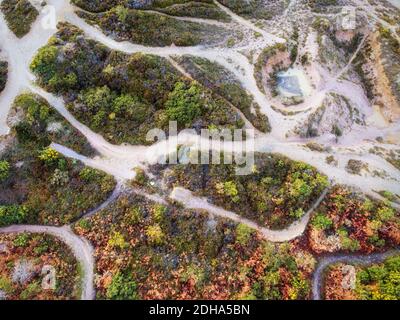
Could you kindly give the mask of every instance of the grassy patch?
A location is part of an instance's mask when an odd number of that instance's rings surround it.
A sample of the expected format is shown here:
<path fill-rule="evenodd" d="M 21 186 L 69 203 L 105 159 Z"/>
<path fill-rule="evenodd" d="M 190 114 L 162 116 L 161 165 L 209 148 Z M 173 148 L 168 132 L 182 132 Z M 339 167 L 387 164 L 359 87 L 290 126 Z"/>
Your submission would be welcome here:
<path fill-rule="evenodd" d="M 141 10 L 130 9 L 122 6 L 117 6 L 104 13 L 94 14 L 90 14 L 81 12 L 80 16 L 91 23 L 99 25 L 106 33 L 115 37 L 119 40 L 128 40 L 138 44 L 154 46 L 168 46 L 174 44 L 178 46 L 190 46 L 219 41 L 229 34 L 229 31 L 220 27 L 179 20 L 175 18 Z"/>

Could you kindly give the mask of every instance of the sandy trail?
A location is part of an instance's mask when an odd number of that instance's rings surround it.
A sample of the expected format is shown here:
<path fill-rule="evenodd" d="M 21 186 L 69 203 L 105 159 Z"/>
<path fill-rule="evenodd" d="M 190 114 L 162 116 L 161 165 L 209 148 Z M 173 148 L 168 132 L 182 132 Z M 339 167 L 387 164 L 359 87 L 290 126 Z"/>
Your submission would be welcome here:
<path fill-rule="evenodd" d="M 34 233 L 44 233 L 52 235 L 60 239 L 70 247 L 74 255 L 80 264 L 83 270 L 81 300 L 93 300 L 95 297 L 95 292 L 93 284 L 94 276 L 94 267 L 93 248 L 87 240 L 76 235 L 73 232 L 69 226 L 59 227 L 24 225 L 15 225 L 10 227 L 0 228 L 0 233 L 21 233 L 25 232 Z"/>
<path fill-rule="evenodd" d="M 272 44 L 275 43 L 282 43 L 286 42 L 286 40 L 269 33 L 262 29 L 254 25 L 254 24 L 240 16 L 236 14 L 216 0 L 214 0 L 214 4 L 215 4 L 223 11 L 227 14 L 235 21 L 241 25 L 260 34 Z"/>
<path fill-rule="evenodd" d="M 314 272 L 312 280 L 312 300 L 320 300 L 323 298 L 324 276 L 324 272 L 328 266 L 338 263 L 353 264 L 364 266 L 367 266 L 373 264 L 380 263 L 392 256 L 400 254 L 400 249 L 396 249 L 383 253 L 378 253 L 366 255 L 345 254 L 341 254 L 329 255 L 321 258 L 318 263 L 317 267 Z"/>
<path fill-rule="evenodd" d="M 223 22 L 215 20 L 191 17 L 187 17 L 175 16 L 167 14 L 162 12 L 151 10 L 146 10 L 147 13 L 151 13 L 162 16 L 170 18 L 181 21 L 192 22 L 200 24 L 205 24 L 219 27 L 224 28 L 229 28 L 232 24 L 228 22 Z"/>
<path fill-rule="evenodd" d="M 282 230 L 273 230 L 260 226 L 254 222 L 235 213 L 216 206 L 209 203 L 206 198 L 195 197 L 190 190 L 178 187 L 173 190 L 170 195 L 170 198 L 183 204 L 187 209 L 193 209 L 204 210 L 219 217 L 227 218 L 236 222 L 244 224 L 253 229 L 258 231 L 267 240 L 273 242 L 284 242 L 292 240 L 302 235 L 304 232 L 307 226 L 312 213 L 319 205 L 323 200 L 329 189 L 324 190 L 322 194 L 307 212 L 300 220 L 295 222 L 287 228 Z"/>

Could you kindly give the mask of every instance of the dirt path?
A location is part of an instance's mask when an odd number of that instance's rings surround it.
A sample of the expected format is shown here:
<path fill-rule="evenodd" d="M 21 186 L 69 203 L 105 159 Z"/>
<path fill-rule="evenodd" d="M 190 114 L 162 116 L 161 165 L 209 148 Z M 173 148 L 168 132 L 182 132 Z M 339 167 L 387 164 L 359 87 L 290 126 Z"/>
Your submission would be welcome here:
<path fill-rule="evenodd" d="M 94 281 L 94 267 L 93 248 L 87 240 L 76 235 L 73 232 L 69 226 L 59 227 L 25 225 L 14 225 L 9 227 L 0 228 L 0 233 L 21 233 L 25 232 L 34 233 L 44 233 L 52 235 L 58 238 L 68 245 L 82 268 L 83 274 L 81 281 L 82 281 L 82 287 L 81 300 L 92 300 L 95 298 Z"/>
<path fill-rule="evenodd" d="M 284 242 L 292 240 L 302 235 L 306 228 L 313 212 L 324 199 L 329 189 L 324 190 L 320 197 L 317 200 L 300 220 L 295 222 L 287 228 L 282 230 L 273 230 L 260 226 L 254 222 L 235 213 L 221 208 L 211 204 L 207 201 L 207 199 L 194 196 L 191 191 L 178 187 L 173 190 L 170 195 L 170 198 L 183 204 L 186 208 L 204 210 L 219 217 L 227 218 L 236 222 L 244 224 L 251 228 L 256 230 L 261 233 L 266 240 L 273 242 Z"/>
<path fill-rule="evenodd" d="M 331 255 L 323 257 L 319 260 L 318 264 L 314 272 L 312 280 L 312 300 L 320 300 L 323 298 L 324 278 L 324 272 L 328 266 L 338 263 L 355 264 L 365 266 L 377 263 L 380 263 L 392 256 L 400 254 L 400 249 L 396 249 L 383 253 L 379 253 L 367 255 L 357 255 L 343 254 Z"/>
<path fill-rule="evenodd" d="M 215 4 L 235 21 L 244 27 L 254 31 L 260 34 L 272 44 L 278 42 L 278 43 L 282 43 L 286 42 L 286 40 L 269 33 L 262 29 L 254 25 L 254 24 L 240 16 L 236 14 L 216 0 L 214 0 L 214 4 Z"/>

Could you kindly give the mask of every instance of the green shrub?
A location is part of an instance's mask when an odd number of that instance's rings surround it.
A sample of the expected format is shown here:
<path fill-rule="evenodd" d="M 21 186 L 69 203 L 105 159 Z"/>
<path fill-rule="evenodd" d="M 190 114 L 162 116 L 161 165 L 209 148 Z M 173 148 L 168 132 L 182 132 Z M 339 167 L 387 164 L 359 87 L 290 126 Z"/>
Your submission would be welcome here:
<path fill-rule="evenodd" d="M 146 229 L 146 236 L 148 237 L 149 243 L 157 246 L 165 244 L 164 243 L 165 239 L 165 235 L 160 226 L 158 225 L 151 225 L 153 226 L 148 226 Z"/>
<path fill-rule="evenodd" d="M 250 239 L 253 232 L 253 231 L 251 228 L 244 224 L 240 223 L 236 228 L 236 239 L 240 244 L 244 246 L 247 245 L 247 244 Z"/>
<path fill-rule="evenodd" d="M 157 223 L 161 223 L 164 219 L 165 214 L 167 211 L 167 207 L 161 204 L 155 204 L 152 209 L 152 214 L 153 220 Z"/>
<path fill-rule="evenodd" d="M 193 120 L 200 116 L 202 113 L 202 100 L 201 95 L 202 91 L 199 85 L 195 82 L 192 82 L 189 87 L 183 82 L 177 82 L 173 91 L 169 95 L 168 99 L 165 106 L 166 108 L 166 112 L 170 120 L 174 120 L 178 122 L 178 125 L 189 127 L 192 124 Z"/>
<path fill-rule="evenodd" d="M 119 271 L 112 277 L 112 281 L 107 289 L 106 295 L 108 299 L 117 300 L 134 300 L 138 299 L 137 288 L 136 283 L 131 275 L 126 272 L 124 273 Z"/>
<path fill-rule="evenodd" d="M 386 206 L 383 207 L 378 209 L 377 214 L 376 212 L 377 217 L 380 221 L 385 222 L 392 219 L 394 217 L 395 213 L 394 209 Z"/>
<path fill-rule="evenodd" d="M 328 217 L 324 214 L 318 213 L 313 218 L 311 224 L 318 229 L 323 230 L 325 230 L 331 228 L 333 225 L 333 221 Z"/>
<path fill-rule="evenodd" d="M 21 233 L 16 236 L 13 242 L 13 244 L 17 247 L 25 247 L 29 244 L 30 238 L 29 234 L 25 233 Z"/>
<path fill-rule="evenodd" d="M 27 0 L 3 0 L 0 7 L 5 16 L 5 18 L 9 27 L 14 33 L 17 37 L 21 38 L 29 32 L 32 24 L 36 19 L 39 14 L 35 7 Z"/>
<path fill-rule="evenodd" d="M 57 163 L 60 157 L 60 155 L 57 151 L 50 147 L 47 147 L 41 151 L 39 155 L 39 159 L 45 163 L 45 164 L 50 165 Z"/>
<path fill-rule="evenodd" d="M 13 290 L 14 290 L 13 287 L 11 280 L 9 279 L 5 276 L 0 276 L 0 290 L 4 291 L 7 294 L 12 294 Z"/>
<path fill-rule="evenodd" d="M 47 83 L 55 76 L 56 72 L 56 61 L 58 52 L 58 48 L 55 46 L 46 46 L 39 49 L 36 55 L 30 65 L 31 70 L 42 78 L 42 82 Z"/>
<path fill-rule="evenodd" d="M 10 169 L 10 165 L 8 161 L 4 160 L 3 160 L 1 161 L 0 162 L 0 182 L 2 182 L 8 178 Z"/>
<path fill-rule="evenodd" d="M 31 299 L 41 291 L 41 287 L 39 281 L 28 284 L 27 286 L 20 294 L 20 299 L 25 300 Z"/>
<path fill-rule="evenodd" d="M 128 247 L 129 245 L 125 240 L 123 236 L 120 232 L 116 231 L 114 231 L 110 237 L 109 241 L 108 242 L 109 245 L 114 248 L 124 249 Z"/>
<path fill-rule="evenodd" d="M 91 223 L 89 219 L 81 219 L 77 224 L 79 227 L 85 230 L 89 230 L 91 227 Z"/>
<path fill-rule="evenodd" d="M 5 226 L 15 224 L 20 224 L 27 221 L 28 216 L 28 212 L 29 214 L 28 208 L 24 206 L 14 205 L 10 205 L 8 206 L 0 206 L 0 226 Z"/>
<path fill-rule="evenodd" d="M 98 171 L 94 169 L 89 167 L 84 167 L 79 173 L 80 178 L 85 181 L 95 181 L 98 176 Z"/>

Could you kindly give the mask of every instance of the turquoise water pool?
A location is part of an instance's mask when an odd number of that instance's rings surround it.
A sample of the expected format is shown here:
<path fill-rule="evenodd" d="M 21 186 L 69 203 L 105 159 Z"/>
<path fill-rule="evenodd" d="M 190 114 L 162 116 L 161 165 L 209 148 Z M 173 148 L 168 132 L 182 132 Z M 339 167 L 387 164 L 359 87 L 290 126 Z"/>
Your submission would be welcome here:
<path fill-rule="evenodd" d="M 309 95 L 311 91 L 311 87 L 307 78 L 302 70 L 297 68 L 291 68 L 286 71 L 280 72 L 277 75 L 278 83 L 278 90 L 281 95 L 287 97 L 305 97 Z"/>

